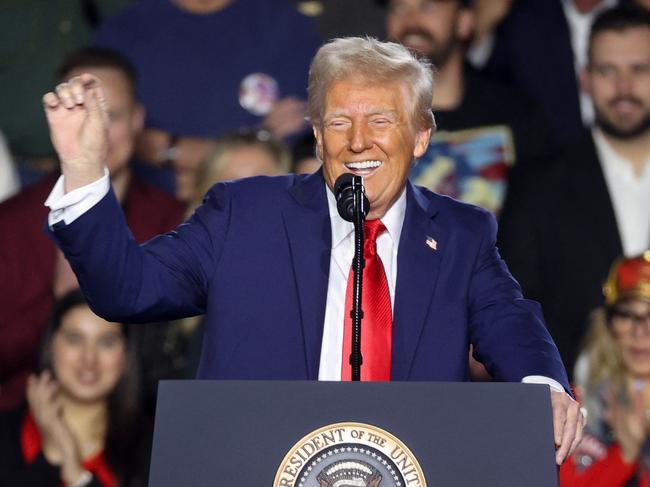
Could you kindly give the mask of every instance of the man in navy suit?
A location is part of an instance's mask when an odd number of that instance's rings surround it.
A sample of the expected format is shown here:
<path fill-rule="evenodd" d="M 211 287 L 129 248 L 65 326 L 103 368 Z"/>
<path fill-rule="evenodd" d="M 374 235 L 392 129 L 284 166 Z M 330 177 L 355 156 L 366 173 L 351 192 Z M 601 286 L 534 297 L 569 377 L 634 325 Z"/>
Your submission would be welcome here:
<path fill-rule="evenodd" d="M 376 238 L 376 252 L 381 263 L 390 323 L 388 377 L 392 380 L 468 380 L 468 346 L 497 380 L 548 383 L 551 387 L 558 464 L 562 462 L 580 440 L 584 419 L 571 396 L 559 354 L 545 328 L 538 304 L 525 300 L 495 248 L 496 224 L 489 212 L 408 184 L 407 177 L 413 159 L 424 152 L 435 124 L 430 108 L 433 86 L 431 67 L 400 45 L 359 38 L 333 40 L 320 49 L 310 68 L 309 110 L 323 170 L 312 175 L 248 179 L 215 185 L 192 217 L 175 231 L 138 246 L 129 235 L 118 205 L 105 180 L 105 113 L 100 81 L 85 74 L 59 86 L 43 98 L 53 141 L 60 157 L 63 175 L 48 199 L 50 229 L 72 265 L 94 311 L 115 321 L 145 321 L 169 319 L 206 312 L 206 330 L 198 378 L 223 379 L 301 379 L 340 380 L 346 366 L 343 359 L 346 288 L 353 251 L 353 226 L 338 216 L 332 187 L 342 173 L 362 175 L 370 205 L 368 220 L 386 230 Z M 371 363 L 378 358 L 370 350 L 364 359 Z M 363 336 L 376 332 L 367 328 Z"/>

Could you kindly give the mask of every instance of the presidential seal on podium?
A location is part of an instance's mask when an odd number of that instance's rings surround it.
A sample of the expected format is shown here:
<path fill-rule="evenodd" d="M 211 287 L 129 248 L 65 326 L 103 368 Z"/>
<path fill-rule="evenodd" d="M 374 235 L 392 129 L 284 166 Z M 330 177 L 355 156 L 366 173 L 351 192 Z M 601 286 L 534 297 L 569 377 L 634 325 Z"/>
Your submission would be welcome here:
<path fill-rule="evenodd" d="M 410 487 L 427 487 L 424 475 L 417 460 L 413 454 L 398 438 L 384 430 L 373 425 L 351 422 L 331 424 L 310 433 L 297 442 L 284 458 L 278 469 L 273 486 L 278 487 Z"/>

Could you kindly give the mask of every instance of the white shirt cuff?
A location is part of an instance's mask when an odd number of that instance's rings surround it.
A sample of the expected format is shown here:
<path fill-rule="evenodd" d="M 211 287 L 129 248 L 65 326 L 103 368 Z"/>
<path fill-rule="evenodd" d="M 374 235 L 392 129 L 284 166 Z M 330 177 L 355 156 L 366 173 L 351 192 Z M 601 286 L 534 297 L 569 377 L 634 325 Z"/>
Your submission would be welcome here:
<path fill-rule="evenodd" d="M 522 383 L 545 384 L 549 385 L 551 389 L 560 392 L 566 392 L 563 386 L 558 382 L 546 376 L 534 375 L 524 377 L 521 381 Z"/>
<path fill-rule="evenodd" d="M 104 176 L 94 182 L 82 187 L 76 189 L 68 193 L 64 192 L 64 175 L 60 176 L 44 204 L 51 209 L 48 217 L 48 224 L 51 230 L 56 223 L 63 221 L 66 225 L 69 225 L 100 201 L 108 192 L 110 188 L 109 172 L 107 168 L 104 168 Z"/>

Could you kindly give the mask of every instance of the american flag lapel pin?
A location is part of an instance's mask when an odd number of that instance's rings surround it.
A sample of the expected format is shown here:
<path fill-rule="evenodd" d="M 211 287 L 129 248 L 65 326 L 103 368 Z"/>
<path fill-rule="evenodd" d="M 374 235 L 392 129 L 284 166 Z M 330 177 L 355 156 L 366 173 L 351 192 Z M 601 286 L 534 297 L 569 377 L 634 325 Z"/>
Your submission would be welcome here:
<path fill-rule="evenodd" d="M 426 245 L 432 249 L 433 251 L 437 250 L 437 242 L 433 237 L 429 236 L 427 236 L 425 241 Z"/>

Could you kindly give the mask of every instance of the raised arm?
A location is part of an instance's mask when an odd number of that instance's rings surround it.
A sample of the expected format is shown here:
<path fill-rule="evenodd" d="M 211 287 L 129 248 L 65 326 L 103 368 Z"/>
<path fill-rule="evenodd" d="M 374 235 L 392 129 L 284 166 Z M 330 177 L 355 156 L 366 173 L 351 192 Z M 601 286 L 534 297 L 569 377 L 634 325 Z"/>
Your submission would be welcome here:
<path fill-rule="evenodd" d="M 129 231 L 120 205 L 103 177 L 108 150 L 108 112 L 100 80 L 90 74 L 83 74 L 57 86 L 56 90 L 45 95 L 43 100 L 53 143 L 60 158 L 65 196 L 56 187 L 47 202 L 51 209 L 49 224 L 52 236 L 69 261 L 92 308 L 99 316 L 116 321 L 162 321 L 204 312 L 206 290 L 227 220 L 223 192 L 215 196 L 187 222 L 175 231 L 139 246 Z"/>

